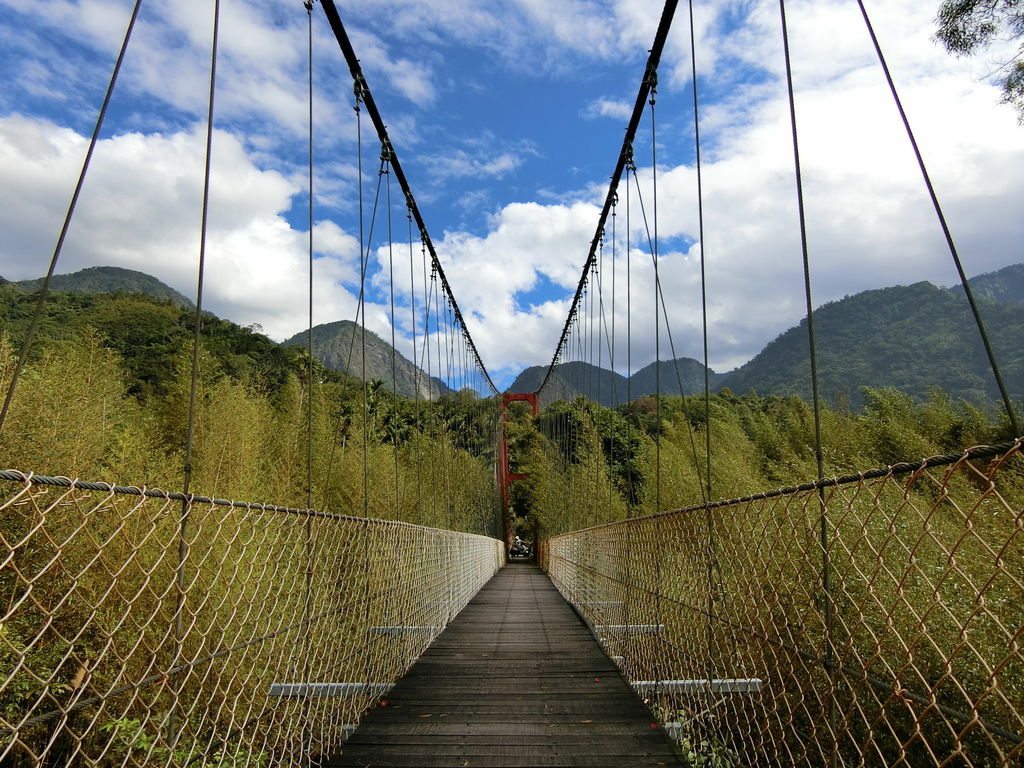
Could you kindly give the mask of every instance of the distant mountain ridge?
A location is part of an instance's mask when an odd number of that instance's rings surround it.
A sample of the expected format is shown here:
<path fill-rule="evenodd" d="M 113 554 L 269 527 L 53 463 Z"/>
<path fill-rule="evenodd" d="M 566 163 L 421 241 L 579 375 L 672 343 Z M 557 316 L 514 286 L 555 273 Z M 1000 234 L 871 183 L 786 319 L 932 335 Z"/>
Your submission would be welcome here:
<path fill-rule="evenodd" d="M 630 377 L 580 361 L 557 364 L 543 394 L 544 404 L 558 400 L 570 400 L 581 394 L 607 407 L 658 392 L 658 377 L 660 371 L 660 391 L 667 395 L 679 395 L 681 382 L 683 392 L 689 395 L 704 389 L 704 365 L 690 358 L 679 358 L 674 360 L 663 360 L 656 366 L 655 362 L 637 371 Z M 547 366 L 534 366 L 523 371 L 506 391 L 513 393 L 535 392 L 541 384 L 547 372 Z M 710 386 L 714 390 L 725 377 L 708 368 Z"/>
<path fill-rule="evenodd" d="M 399 352 L 394 355 L 394 376 L 392 372 L 392 345 L 371 331 L 366 331 L 366 380 L 381 380 L 386 389 L 392 390 L 393 385 L 397 394 L 410 398 L 431 399 L 451 391 L 439 378 L 430 376 Z M 313 326 L 313 353 L 327 368 L 361 378 L 363 373 L 363 343 L 360 325 L 348 320 L 344 320 Z M 303 331 L 282 342 L 282 347 L 307 346 L 307 331 Z"/>
<path fill-rule="evenodd" d="M 88 267 L 75 273 L 53 275 L 50 284 L 51 292 L 90 295 L 127 295 L 138 294 L 169 302 L 181 309 L 194 309 L 194 303 L 165 283 L 143 272 L 111 266 Z M 392 346 L 371 331 L 366 332 L 367 357 L 366 374 L 369 380 L 381 380 L 385 389 L 390 390 L 397 379 L 397 394 L 407 397 L 433 398 L 451 391 L 438 377 L 431 378 L 400 353 L 396 354 L 396 376 L 392 376 Z M 314 353 L 330 370 L 346 372 L 350 344 L 352 348 L 351 373 L 358 378 L 362 373 L 362 344 L 358 333 L 352 345 L 353 330 L 360 327 L 350 321 L 339 321 L 313 327 Z M 9 282 L 0 276 L 0 286 L 26 294 L 38 291 L 42 284 L 42 278 Z M 306 346 L 307 338 L 304 330 L 279 345 L 263 336 L 256 333 L 267 345 L 277 347 Z M 234 326 L 230 321 L 216 319 L 219 325 Z M 215 318 L 207 312 L 207 324 L 212 323 Z"/>
<path fill-rule="evenodd" d="M 817 338 L 820 392 L 829 402 L 861 405 L 860 387 L 894 387 L 921 399 L 932 386 L 976 404 L 994 400 L 998 394 L 961 286 L 946 289 L 923 282 L 867 291 L 822 305 L 814 313 Z M 658 376 L 663 394 L 678 394 L 680 379 L 684 391 L 693 395 L 703 390 L 704 367 L 689 357 L 649 364 L 629 377 L 579 361 L 557 365 L 545 390 L 545 402 L 585 395 L 608 406 L 656 392 Z M 1024 399 L 1024 320 L 1019 306 L 1024 305 L 1024 264 L 1016 264 L 969 279 L 979 303 L 1012 398 Z M 805 320 L 776 337 L 748 362 L 725 375 L 708 370 L 711 389 L 811 397 Z M 194 306 L 190 300 L 149 274 L 116 267 L 91 267 L 68 275 L 55 275 L 50 286 L 54 292 L 85 294 L 144 294 L 186 309 Z M 438 378 L 429 376 L 400 353 L 395 354 L 396 370 L 392 374 L 392 348 L 384 339 L 367 331 L 366 377 L 381 380 L 388 390 L 396 379 L 398 394 L 408 397 L 435 397 L 451 390 Z M 362 374 L 362 342 L 352 321 L 339 321 L 314 327 L 314 353 L 330 370 Z M 522 371 L 507 391 L 534 392 L 547 373 L 546 366 L 535 366 Z M 10 282 L 0 277 L 0 287 L 17 295 L 38 291 L 42 279 Z M 281 347 L 306 345 L 306 333 L 302 332 L 285 341 Z"/>
<path fill-rule="evenodd" d="M 936 387 L 954 397 L 980 404 L 998 397 L 986 354 L 964 297 L 924 281 L 916 284 L 866 291 L 819 307 L 814 313 L 819 386 L 822 396 L 832 403 L 847 402 L 856 407 L 862 403 L 860 386 L 893 387 L 921 399 L 927 396 L 929 388 Z M 811 396 L 806 319 L 768 344 L 757 356 L 725 376 L 722 384 L 738 394 L 754 391 L 764 394 Z M 1012 397 L 1024 397 L 1024 318 L 1016 305 L 986 301 L 984 308 L 985 321 Z"/>
<path fill-rule="evenodd" d="M 919 398 L 927 397 L 929 389 L 935 386 L 953 397 L 981 404 L 999 397 L 977 329 L 960 285 L 946 290 L 924 281 L 911 285 L 869 290 L 823 305 L 814 311 L 820 394 L 829 402 L 859 407 L 863 402 L 861 387 L 893 387 Z M 969 282 L 982 307 L 983 316 L 1012 398 L 1024 399 L 1024 320 L 1019 307 L 1024 304 L 1024 263 L 973 277 Z M 806 319 L 768 343 L 753 359 L 725 375 L 708 370 L 712 392 L 728 388 L 737 394 L 790 395 L 811 399 Z M 555 366 L 543 400 L 571 399 L 582 394 L 606 405 L 656 392 L 655 363 L 637 371 L 630 378 L 578 361 Z M 703 392 L 703 366 L 695 360 L 660 361 L 660 390 L 667 395 L 680 394 L 676 370 L 688 395 Z M 525 369 L 508 388 L 510 392 L 535 392 L 548 368 L 541 366 Z"/>
<path fill-rule="evenodd" d="M 143 294 L 170 301 L 177 306 L 186 307 L 195 307 L 194 302 L 158 279 L 142 272 L 125 268 L 109 266 L 98 266 L 85 268 L 74 273 L 56 274 L 50 280 L 50 290 L 68 293 L 95 294 L 108 293 Z M 42 287 L 43 278 L 15 281 L 3 281 L 29 293 L 37 291 Z"/>
<path fill-rule="evenodd" d="M 992 272 L 969 278 L 968 282 L 976 299 L 984 299 L 997 302 L 1024 305 L 1024 264 L 1014 264 Z M 955 294 L 964 295 L 963 285 L 954 285 L 949 290 Z"/>

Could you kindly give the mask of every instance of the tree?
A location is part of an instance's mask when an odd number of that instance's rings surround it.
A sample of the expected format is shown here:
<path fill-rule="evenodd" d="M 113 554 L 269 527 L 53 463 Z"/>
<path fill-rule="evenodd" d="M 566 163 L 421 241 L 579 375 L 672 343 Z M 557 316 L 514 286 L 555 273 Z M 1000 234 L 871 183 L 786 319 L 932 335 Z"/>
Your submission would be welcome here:
<path fill-rule="evenodd" d="M 951 53 L 957 56 L 972 55 L 987 47 L 994 41 L 1002 38 L 1016 40 L 1024 36 L 1024 0 L 944 0 L 937 15 L 938 30 L 935 37 Z M 1003 89 L 1003 102 L 1012 105 L 1019 112 L 1019 122 L 1024 123 L 1024 45 L 1020 45 L 1015 56 L 1000 66 L 998 83 Z"/>

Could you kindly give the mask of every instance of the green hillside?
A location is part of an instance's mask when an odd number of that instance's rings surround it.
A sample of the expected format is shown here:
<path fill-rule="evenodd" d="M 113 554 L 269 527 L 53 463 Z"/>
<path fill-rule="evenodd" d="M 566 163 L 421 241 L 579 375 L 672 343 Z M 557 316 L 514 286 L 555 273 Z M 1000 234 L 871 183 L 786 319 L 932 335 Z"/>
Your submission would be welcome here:
<path fill-rule="evenodd" d="M 570 401 L 580 394 L 603 405 L 625 402 L 627 389 L 626 378 L 619 374 L 582 361 L 573 361 L 556 365 L 544 390 L 541 406 L 560 400 Z M 507 390 L 511 393 L 533 393 L 540 387 L 548 370 L 548 366 L 533 366 L 521 372 Z"/>
<path fill-rule="evenodd" d="M 144 294 L 169 301 L 176 306 L 185 307 L 194 307 L 194 302 L 156 278 L 144 273 L 133 270 L 109 266 L 98 266 L 86 268 L 70 274 L 54 275 L 50 283 L 50 290 L 59 292 L 85 294 L 119 293 L 126 294 Z M 36 291 L 42 286 L 43 278 L 15 281 L 11 283 L 24 291 L 31 293 Z"/>
<path fill-rule="evenodd" d="M 91 328 L 103 338 L 104 346 L 115 351 L 123 361 L 129 392 L 142 397 L 165 391 L 172 383 L 183 353 L 193 336 L 194 310 L 175 304 L 170 300 L 137 293 L 72 293 L 52 292 L 46 302 L 32 354 L 38 356 L 48 343 L 78 338 L 85 329 Z M 224 373 L 238 379 L 254 379 L 273 389 L 299 364 L 297 350 L 285 350 L 265 336 L 211 315 L 203 317 L 203 346 Z M 0 286 L 0 333 L 6 333 L 15 345 L 20 344 L 35 308 L 37 298 L 11 283 Z"/>
<path fill-rule="evenodd" d="M 170 377 L 181 349 L 193 335 L 194 303 L 150 274 L 116 267 L 90 267 L 77 272 L 53 277 L 38 336 L 40 342 L 70 338 L 86 327 L 95 329 L 104 339 L 104 343 L 122 357 L 130 377 L 129 390 L 142 396 L 162 389 Z M 280 346 L 266 336 L 206 313 L 203 320 L 203 346 L 215 356 L 221 370 L 236 378 L 249 378 L 250 373 L 265 380 L 272 389 L 282 379 L 284 372 L 297 367 L 306 345 L 306 332 L 300 332 Z M 0 278 L 0 331 L 5 331 L 17 344 L 27 328 L 42 279 L 11 281 Z M 314 352 L 329 370 L 344 372 L 355 325 L 349 320 L 314 327 Z M 437 377 L 428 383 L 426 375 L 400 354 L 396 357 L 398 394 L 408 397 L 434 398 L 451 390 Z M 381 380 L 385 389 L 392 389 L 391 345 L 370 331 L 366 335 L 368 380 Z M 352 351 L 352 372 L 358 376 L 362 371 L 362 341 L 357 334 Z"/>
<path fill-rule="evenodd" d="M 814 312 L 820 392 L 831 403 L 847 402 L 856 408 L 863 404 L 860 387 L 892 387 L 922 400 L 933 386 L 954 397 L 981 404 L 999 397 L 974 321 L 964 298 L 925 281 L 916 284 L 868 291 L 823 305 Z M 721 384 L 738 393 L 811 396 L 806 320 L 768 344 L 757 356 L 722 379 Z M 1024 397 L 1024 319 L 1015 306 L 985 301 L 983 311 L 1005 379 L 1014 399 Z"/>
<path fill-rule="evenodd" d="M 606 406 L 620 404 L 658 391 L 658 372 L 654 363 L 642 368 L 629 377 L 580 361 L 557 364 L 545 388 L 542 405 L 559 400 L 569 401 L 580 395 Z M 693 394 L 704 391 L 704 365 L 690 358 L 660 361 L 660 391 L 667 395 Z M 541 384 L 547 371 L 547 366 L 533 366 L 523 371 L 507 390 L 513 393 L 535 392 Z M 717 382 L 725 377 L 710 370 L 710 384 L 714 391 Z M 681 381 L 684 392 L 680 392 L 679 385 Z"/>
<path fill-rule="evenodd" d="M 409 398 L 433 399 L 451 390 L 436 377 L 431 379 L 400 353 L 392 356 L 392 346 L 370 330 L 365 335 L 367 380 L 380 380 L 386 389 L 392 390 L 394 383 L 396 393 Z M 329 370 L 348 372 L 359 379 L 363 373 L 363 341 L 360 327 L 351 321 L 345 320 L 314 326 L 313 331 L 313 353 Z M 282 347 L 307 347 L 307 332 L 303 331 L 284 341 Z M 393 358 L 395 363 L 393 376 L 392 367 Z"/>
<path fill-rule="evenodd" d="M 968 280 L 975 298 L 1020 305 L 1024 305 L 1024 264 L 1014 264 L 993 272 L 979 275 Z M 962 285 L 956 285 L 948 289 L 961 297 L 964 293 Z"/>
<path fill-rule="evenodd" d="M 663 394 L 674 395 L 703 393 L 704 387 L 704 365 L 693 358 L 678 358 L 674 360 L 661 360 L 657 366 L 653 363 L 635 372 L 630 379 L 630 390 L 633 398 L 658 392 L 660 382 L 660 390 Z M 725 378 L 723 374 L 719 374 L 708 368 L 710 390 L 716 391 L 720 382 Z M 679 391 L 681 382 L 683 391 Z"/>

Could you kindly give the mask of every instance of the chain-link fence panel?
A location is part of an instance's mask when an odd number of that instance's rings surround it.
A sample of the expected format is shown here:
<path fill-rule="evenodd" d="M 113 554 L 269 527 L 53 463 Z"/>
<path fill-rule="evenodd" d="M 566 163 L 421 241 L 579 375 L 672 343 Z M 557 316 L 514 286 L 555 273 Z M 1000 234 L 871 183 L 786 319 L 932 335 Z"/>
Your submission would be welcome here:
<path fill-rule="evenodd" d="M 563 595 L 574 604 L 628 679 L 679 742 L 683 755 L 695 765 L 1017 766 L 1024 760 L 1024 459 L 1021 441 L 711 505 L 628 520 L 551 538 L 542 545 L 542 563 Z"/>
<path fill-rule="evenodd" d="M 0 510 L 2 615 L 0 629 L 0 762 L 7 766 L 298 766 L 339 750 L 345 737 L 504 562 L 504 543 L 485 537 L 399 523 L 197 497 L 187 501 L 179 494 L 7 472 Z"/>

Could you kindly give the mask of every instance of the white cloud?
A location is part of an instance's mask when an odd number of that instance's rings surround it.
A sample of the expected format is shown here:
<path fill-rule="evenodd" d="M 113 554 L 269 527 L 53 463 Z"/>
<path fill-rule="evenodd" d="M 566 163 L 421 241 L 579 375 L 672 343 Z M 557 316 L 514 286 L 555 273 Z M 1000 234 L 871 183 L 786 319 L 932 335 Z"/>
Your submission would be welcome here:
<path fill-rule="evenodd" d="M 778 7 L 772 0 L 730 0 L 696 7 L 697 64 L 701 80 L 707 264 L 713 365 L 723 371 L 743 361 L 804 314 L 788 111 L 781 71 Z M 950 285 L 955 275 L 856 6 L 835 0 L 795 0 L 788 7 L 816 303 L 868 288 L 923 279 Z M 305 325 L 306 234 L 288 224 L 288 211 L 303 198 L 304 178 L 305 15 L 227 2 L 225 8 L 209 251 L 208 307 L 240 323 L 258 322 L 280 339 Z M 503 197 L 481 190 L 479 180 L 523 179 L 527 159 L 558 154 L 526 137 L 499 141 L 477 122 L 466 133 L 428 142 L 423 112 L 386 115 L 404 163 L 434 196 L 445 182 L 474 181 L 451 192 L 468 209 L 495 211 L 484 223 L 443 232 L 428 219 L 441 258 L 487 366 L 504 373 L 549 360 L 590 242 L 606 180 L 584 178 L 576 195 L 543 205 L 541 192 L 522 185 Z M 195 124 L 205 116 L 210 9 L 198 0 L 145 9 L 124 76 L 132 92 L 174 108 L 136 115 L 135 130 L 101 142 L 60 270 L 113 263 L 150 272 L 189 295 L 194 289 L 202 141 Z M 988 271 L 1021 259 L 1024 135 L 995 88 L 981 81 L 991 62 L 953 59 L 931 41 L 933 8 L 912 0 L 885 0 L 870 9 L 969 273 Z M 350 11 L 364 25 L 353 35 L 375 89 L 390 90 L 415 107 L 438 106 L 448 95 L 442 86 L 446 45 L 467 45 L 492 52 L 488 65 L 558 76 L 597 60 L 639 68 L 662 10 L 657 0 L 519 0 L 496 4 L 457 0 L 358 0 Z M 699 356 L 699 269 L 692 143 L 688 17 L 680 5 L 661 69 L 659 154 L 672 162 L 659 168 L 660 271 L 679 354 Z M 82 135 L 44 120 L 14 115 L 0 118 L 0 228 L 6 234 L 0 272 L 10 279 L 42 273 L 85 148 Z M 331 149 L 353 142 L 350 86 L 330 32 L 321 24 L 316 34 L 319 74 L 317 205 L 354 213 L 356 174 L 352 154 Z M 350 218 L 345 227 L 326 220 L 317 224 L 317 322 L 353 316 L 358 250 Z M 4 4 L 109 55 L 127 21 L 125 2 L 0 0 Z M 634 368 L 653 358 L 653 282 L 636 199 L 632 202 Z M 9 81 L 49 103 L 79 100 L 85 75 L 28 57 Z M 617 284 L 616 329 L 623 333 L 624 244 L 618 243 L 618 269 L 605 265 L 602 281 Z M 627 118 L 631 102 L 602 97 L 584 108 L 581 117 Z M 376 331 L 390 335 L 385 305 L 372 305 L 366 313 Z M 651 205 L 650 168 L 640 168 L 645 204 Z M 400 299 L 408 292 L 408 275 L 395 266 Z M 377 269 L 387 266 L 378 238 L 373 252 Z M 399 333 L 410 333 L 404 305 L 397 317 Z M 384 286 L 387 268 L 372 277 L 377 290 Z M 414 264 L 414 279 L 422 291 L 422 267 Z M 623 203 L 619 203 L 619 233 L 625 230 Z"/>
<path fill-rule="evenodd" d="M 533 202 L 508 204 L 493 217 L 486 236 L 476 236 L 463 232 L 449 232 L 436 242 L 437 251 L 474 339 L 486 364 L 495 370 L 515 373 L 523 366 L 536 364 L 554 349 L 548 350 L 560 330 L 568 304 L 567 300 L 544 300 L 522 307 L 519 296 L 534 290 L 543 279 L 571 293 L 578 279 L 598 213 L 594 205 L 582 202 L 571 205 L 543 205 Z"/>
<path fill-rule="evenodd" d="M 194 294 L 198 254 L 204 130 L 168 135 L 127 134 L 100 141 L 59 265 L 59 272 L 70 272 L 92 264 L 121 266 L 150 273 L 188 296 Z M 277 172 L 256 168 L 235 136 L 218 130 L 214 138 L 204 304 L 210 310 L 244 325 L 259 322 L 272 337 L 282 339 L 305 326 L 308 254 L 306 233 L 292 229 L 282 215 L 298 190 Z M 44 273 L 86 145 L 86 138 L 46 121 L 14 115 L 0 119 L 0 162 L 6 182 L 0 189 L 0 227 L 6 234 L 0 255 L 0 273 L 9 279 L 35 278 Z M 358 240 L 330 221 L 315 225 L 317 323 L 353 316 L 356 300 L 346 285 L 358 281 Z"/>
<path fill-rule="evenodd" d="M 484 178 L 491 177 L 500 178 L 519 167 L 523 162 L 523 157 L 508 151 L 492 156 L 485 153 L 471 153 L 464 150 L 456 150 L 424 159 L 431 167 L 431 179 L 438 180 L 449 178 Z"/>
<path fill-rule="evenodd" d="M 620 100 L 615 100 L 604 98 L 600 98 L 587 105 L 582 114 L 587 119 L 595 119 L 601 117 L 609 117 L 621 120 L 627 120 L 631 116 L 633 107 L 627 102 Z"/>
<path fill-rule="evenodd" d="M 927 279 L 946 286 L 956 280 L 951 261 L 915 161 L 873 55 L 848 8 L 829 3 L 812 6 L 793 28 L 798 113 L 815 305 L 866 289 Z M 705 219 L 712 365 L 722 372 L 740 364 L 804 315 L 803 290 L 788 109 L 782 83 L 776 78 L 743 86 L 735 99 L 705 110 L 703 128 L 714 130 L 704 165 Z M 1024 180 L 1014 170 L 1024 166 L 1024 138 L 1010 110 L 995 107 L 999 94 L 935 48 L 929 39 L 930 19 L 903 2 L 879 15 L 878 23 L 903 30 L 886 44 L 898 52 L 890 64 L 901 74 L 900 89 L 968 270 L 973 275 L 1020 260 L 1019 243 L 1024 237 L 1024 221 L 1014 213 L 1024 195 Z M 571 293 L 596 222 L 596 209 L 582 203 L 571 218 L 565 206 L 509 204 L 495 216 L 485 237 L 448 233 L 441 256 L 452 261 L 452 281 L 458 295 L 471 309 L 471 329 L 492 368 L 509 371 L 548 360 L 564 319 L 565 301 L 525 307 L 522 302 L 542 274 Z M 697 239 L 696 180 L 692 165 L 677 165 L 659 170 L 659 230 L 662 238 L 661 279 L 678 354 L 700 358 L 699 245 L 682 252 L 672 247 L 675 238 Z M 654 287 L 649 255 L 633 251 L 633 328 L 634 369 L 653 359 Z M 771 4 L 755 6 L 753 35 L 764 35 L 763 44 L 749 54 L 760 61 L 778 41 Z M 620 350 L 625 326 L 623 246 L 619 245 L 617 329 Z M 637 198 L 633 198 L 632 244 L 647 247 Z M 640 168 L 640 179 L 649 215 L 651 211 L 650 168 Z M 687 99 L 677 91 L 659 99 L 663 110 Z M 610 324 L 610 267 L 603 271 Z M 661 357 L 671 354 L 663 331 Z M 624 228 L 623 203 L 619 204 L 619 225 Z M 724 54 L 715 66 L 729 65 Z M 539 340 L 546 335 L 551 351 Z"/>

